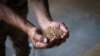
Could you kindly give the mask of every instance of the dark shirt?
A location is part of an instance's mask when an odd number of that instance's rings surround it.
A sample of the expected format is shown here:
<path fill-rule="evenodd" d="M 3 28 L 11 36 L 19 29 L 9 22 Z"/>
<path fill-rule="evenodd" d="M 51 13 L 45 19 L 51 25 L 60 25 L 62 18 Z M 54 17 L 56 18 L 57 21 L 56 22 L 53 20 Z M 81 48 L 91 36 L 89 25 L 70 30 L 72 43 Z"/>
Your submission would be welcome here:
<path fill-rule="evenodd" d="M 12 8 L 10 9 L 14 11 L 14 12 L 23 16 L 26 16 L 28 12 L 28 9 L 27 0 L 7 0 L 5 4 L 10 8 Z"/>

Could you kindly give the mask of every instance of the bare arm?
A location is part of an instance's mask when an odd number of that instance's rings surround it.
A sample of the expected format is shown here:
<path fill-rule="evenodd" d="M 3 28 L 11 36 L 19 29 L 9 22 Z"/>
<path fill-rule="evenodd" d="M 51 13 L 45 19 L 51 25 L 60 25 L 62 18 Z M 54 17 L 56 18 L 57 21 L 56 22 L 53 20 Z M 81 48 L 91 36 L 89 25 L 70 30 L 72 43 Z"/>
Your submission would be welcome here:
<path fill-rule="evenodd" d="M 0 18 L 6 22 L 22 30 L 26 33 L 28 33 L 29 29 L 33 28 L 33 26 L 29 21 L 24 19 L 20 16 L 16 14 L 11 10 L 3 4 L 1 2 L 0 4 Z"/>
<path fill-rule="evenodd" d="M 32 6 L 34 13 L 35 11 L 36 18 L 40 26 L 43 30 L 49 28 L 49 27 L 53 28 L 57 28 L 63 32 L 64 33 L 60 36 L 61 38 L 62 39 L 58 42 L 55 42 L 55 44 L 51 43 L 51 44 L 55 45 L 63 42 L 67 39 L 65 38 L 68 38 L 69 33 L 67 28 L 64 23 L 56 21 L 53 20 L 50 15 L 49 11 L 48 0 L 29 0 L 29 2 Z"/>
<path fill-rule="evenodd" d="M 44 25 L 48 24 L 49 23 L 49 21 L 52 21 L 51 17 L 49 12 L 48 0 L 29 0 L 29 2 L 32 6 L 34 12 L 35 12 L 36 18 L 38 22 L 40 24 L 41 28 L 44 28 L 45 27 Z M 44 26 L 44 27 L 43 27 Z"/>
<path fill-rule="evenodd" d="M 37 48 L 46 48 L 47 44 L 45 44 L 47 41 L 46 38 L 44 38 L 44 36 L 40 34 L 39 34 L 39 32 L 37 31 L 38 29 L 36 27 L 35 28 L 33 24 L 30 23 L 28 20 L 26 20 L 20 16 L 15 13 L 12 10 L 10 10 L 11 9 L 5 6 L 4 4 L 0 3 L 0 18 L 9 24 L 12 25 L 20 29 L 20 30 L 24 31 L 29 37 L 33 43 L 35 47 L 37 47 Z M 44 40 L 45 39 L 45 41 Z M 45 42 L 45 43 L 44 42 Z"/>

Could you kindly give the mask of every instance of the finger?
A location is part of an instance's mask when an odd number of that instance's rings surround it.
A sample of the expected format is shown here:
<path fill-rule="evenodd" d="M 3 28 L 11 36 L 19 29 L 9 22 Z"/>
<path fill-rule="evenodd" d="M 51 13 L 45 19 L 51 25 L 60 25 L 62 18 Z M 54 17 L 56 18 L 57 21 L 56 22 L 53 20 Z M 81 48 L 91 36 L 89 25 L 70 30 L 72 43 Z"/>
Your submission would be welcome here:
<path fill-rule="evenodd" d="M 47 48 L 50 48 L 56 46 L 57 39 L 54 39 L 50 40 L 50 41 L 47 46 Z"/>
<path fill-rule="evenodd" d="M 41 42 L 40 43 L 39 41 L 35 43 L 35 47 L 38 48 L 46 48 L 47 46 L 48 45 Z"/>
<path fill-rule="evenodd" d="M 63 43 L 68 39 L 66 38 L 59 38 L 57 43 L 56 46 L 57 46 Z"/>
<path fill-rule="evenodd" d="M 68 28 L 63 24 L 61 24 L 60 27 L 60 29 L 64 32 L 62 36 L 61 34 L 61 38 L 63 38 L 68 32 Z"/>
<path fill-rule="evenodd" d="M 58 38 L 55 45 L 57 46 L 61 44 L 58 44 L 61 42 L 61 38 Z"/>
<path fill-rule="evenodd" d="M 49 40 L 51 41 L 49 42 L 53 42 L 55 39 L 55 38 L 53 38 Z"/>
<path fill-rule="evenodd" d="M 34 35 L 36 36 L 32 39 L 36 41 L 41 41 L 42 42 L 43 41 L 43 37 L 40 35 Z"/>
<path fill-rule="evenodd" d="M 34 37 L 34 40 L 41 42 L 47 43 L 48 42 L 47 38 L 41 35 L 36 35 L 38 36 Z"/>
<path fill-rule="evenodd" d="M 63 43 L 68 39 L 69 35 L 70 34 L 68 34 L 63 37 L 65 38 L 58 38 L 56 42 L 55 41 L 56 45 L 57 46 Z"/>
<path fill-rule="evenodd" d="M 59 44 L 60 46 L 60 44 L 65 42 L 68 38 L 69 36 L 69 32 L 68 34 L 63 37 L 65 38 L 61 38 Z"/>
<path fill-rule="evenodd" d="M 60 29 L 65 32 L 69 31 L 68 30 L 68 28 L 66 27 L 64 23 L 61 23 L 60 25 Z"/>
<path fill-rule="evenodd" d="M 60 38 L 58 44 L 57 42 L 57 46 L 65 42 L 66 40 L 66 38 Z"/>

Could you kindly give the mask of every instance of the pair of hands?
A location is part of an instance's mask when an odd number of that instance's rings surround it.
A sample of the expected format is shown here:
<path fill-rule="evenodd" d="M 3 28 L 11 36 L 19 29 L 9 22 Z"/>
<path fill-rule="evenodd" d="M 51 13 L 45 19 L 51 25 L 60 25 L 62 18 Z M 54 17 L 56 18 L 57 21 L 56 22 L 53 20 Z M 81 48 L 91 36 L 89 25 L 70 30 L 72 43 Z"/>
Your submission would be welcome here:
<path fill-rule="evenodd" d="M 43 26 L 45 29 L 49 27 L 60 28 L 58 29 L 64 32 L 60 37 L 62 38 L 56 39 L 52 39 L 48 42 L 47 38 L 38 32 L 38 29 L 36 28 L 30 30 L 30 35 L 28 36 L 32 39 L 31 40 L 36 48 L 48 48 L 52 47 L 57 46 L 66 41 L 66 38 L 68 38 L 69 34 L 67 27 L 61 22 L 52 21 L 48 24 Z"/>

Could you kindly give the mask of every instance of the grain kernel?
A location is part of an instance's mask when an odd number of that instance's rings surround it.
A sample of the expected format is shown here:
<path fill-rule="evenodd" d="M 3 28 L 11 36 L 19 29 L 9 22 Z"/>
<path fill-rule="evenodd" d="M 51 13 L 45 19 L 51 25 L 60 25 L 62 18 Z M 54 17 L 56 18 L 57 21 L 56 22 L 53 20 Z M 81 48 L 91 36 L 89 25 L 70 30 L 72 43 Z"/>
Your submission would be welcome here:
<path fill-rule="evenodd" d="M 55 38 L 59 38 L 59 35 L 60 37 L 63 33 L 63 31 L 62 31 L 57 28 L 48 28 L 44 30 L 43 31 L 43 35 L 45 36 L 49 39 Z"/>

